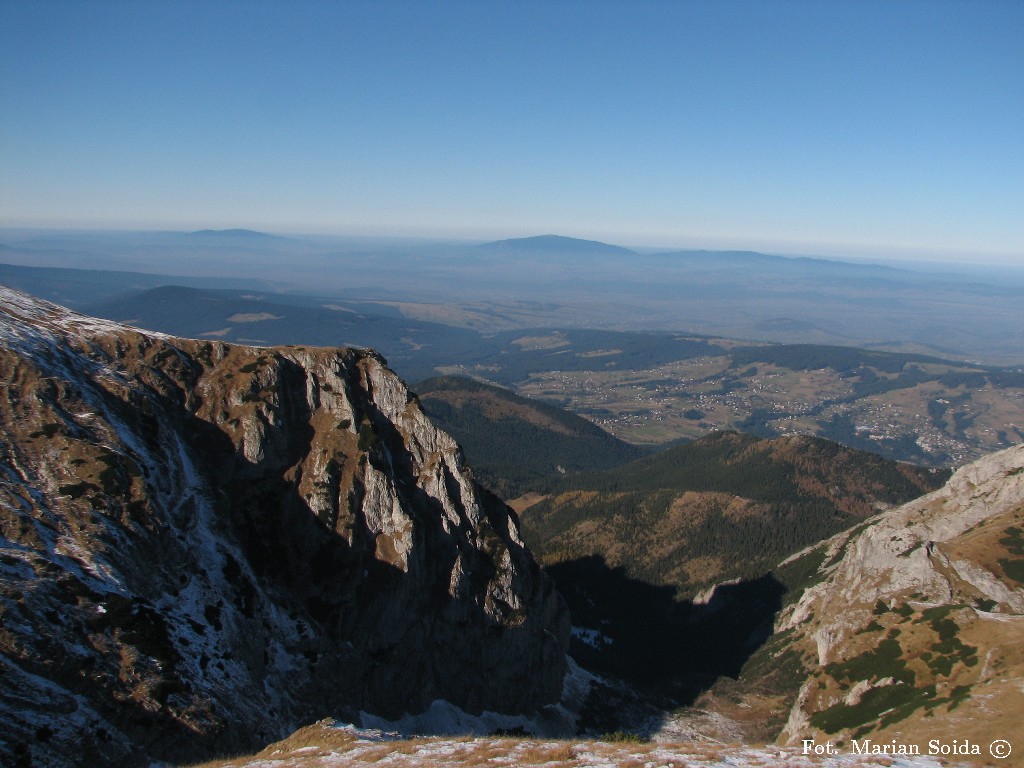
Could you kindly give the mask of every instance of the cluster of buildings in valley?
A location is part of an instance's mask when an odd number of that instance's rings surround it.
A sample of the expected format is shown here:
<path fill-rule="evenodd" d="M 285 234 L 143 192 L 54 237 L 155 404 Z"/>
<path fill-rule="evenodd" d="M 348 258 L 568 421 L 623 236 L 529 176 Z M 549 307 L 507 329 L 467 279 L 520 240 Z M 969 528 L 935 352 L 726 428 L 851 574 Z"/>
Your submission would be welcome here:
<path fill-rule="evenodd" d="M 959 466 L 1023 436 L 1011 427 L 1010 436 L 1000 435 L 994 427 L 973 420 L 986 409 L 969 401 L 951 407 L 950 401 L 931 397 L 951 408 L 945 424 L 928 413 L 929 394 L 898 389 L 899 397 L 877 395 L 854 400 L 854 382 L 826 369 L 798 373 L 765 366 L 755 374 L 742 377 L 732 370 L 718 370 L 707 376 L 710 360 L 696 359 L 644 372 L 620 372 L 614 375 L 573 372 L 549 372 L 535 377 L 521 393 L 558 402 L 619 437 L 632 442 L 661 442 L 684 437 L 695 437 L 717 429 L 742 428 L 751 415 L 776 434 L 820 434 L 842 441 L 853 438 L 874 441 L 880 453 L 921 461 L 922 454 L 941 464 Z M 1024 391 L 1005 391 L 1005 397 L 1024 415 Z M 958 430 L 951 416 L 956 410 L 970 426 Z"/>

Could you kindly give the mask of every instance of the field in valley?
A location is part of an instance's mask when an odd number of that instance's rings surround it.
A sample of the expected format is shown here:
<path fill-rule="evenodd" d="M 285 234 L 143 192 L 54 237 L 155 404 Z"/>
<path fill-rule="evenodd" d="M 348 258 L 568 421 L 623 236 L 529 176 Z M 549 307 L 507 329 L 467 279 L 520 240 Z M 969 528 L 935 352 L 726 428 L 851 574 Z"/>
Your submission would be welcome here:
<path fill-rule="evenodd" d="M 514 387 L 519 394 L 558 404 L 585 417 L 621 439 L 637 444 L 658 445 L 681 439 L 693 439 L 714 430 L 736 429 L 764 435 L 815 434 L 895 458 L 933 465 L 959 465 L 1024 439 L 1024 378 L 1018 374 L 1004 382 L 958 363 L 908 362 L 897 371 L 873 369 L 870 365 L 851 370 L 827 365 L 808 369 L 771 362 L 740 363 L 723 347 L 721 355 L 706 355 L 639 370 L 552 370 L 535 373 Z"/>

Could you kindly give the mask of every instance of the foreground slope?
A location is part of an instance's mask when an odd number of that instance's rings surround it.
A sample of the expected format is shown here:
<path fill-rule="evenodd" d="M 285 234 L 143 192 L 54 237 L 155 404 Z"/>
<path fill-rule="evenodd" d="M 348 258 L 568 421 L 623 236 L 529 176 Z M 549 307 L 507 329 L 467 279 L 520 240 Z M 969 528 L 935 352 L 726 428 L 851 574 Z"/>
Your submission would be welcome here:
<path fill-rule="evenodd" d="M 450 768 L 487 766 L 491 768 L 781 768 L 861 768 L 867 766 L 882 768 L 938 768 L 951 764 L 928 756 L 907 757 L 867 756 L 843 754 L 833 756 L 805 755 L 799 747 L 782 747 L 774 745 L 738 745 L 703 739 L 681 742 L 647 742 L 632 740 L 545 740 L 517 737 L 451 737 L 403 738 L 394 733 L 355 728 L 330 721 L 321 721 L 298 731 L 287 739 L 270 745 L 258 754 L 211 762 L 196 768 L 363 768 L 368 765 L 386 765 L 390 768 Z"/>
<path fill-rule="evenodd" d="M 0 287 L 0 424 L 0 666 L 0 755 L 47 765 L 137 765 L 254 747 L 327 713 L 355 718 L 361 710 L 393 718 L 443 697 L 469 711 L 529 712 L 560 695 L 568 631 L 565 607 L 520 540 L 516 519 L 506 507 L 475 484 L 453 439 L 430 424 L 400 380 L 372 352 L 309 348 L 252 348 L 163 337 L 85 317 Z"/>
<path fill-rule="evenodd" d="M 780 738 L 792 744 L 806 738 L 851 745 L 852 740 L 917 745 L 925 755 L 932 739 L 951 744 L 953 738 L 979 746 L 978 762 L 992 762 L 988 746 L 994 739 L 1006 739 L 1017 750 L 1024 748 L 1024 722 L 1021 718 L 1024 665 L 1024 445 L 993 454 L 959 470 L 943 488 L 892 511 L 880 515 L 791 559 L 783 568 L 810 574 L 808 590 L 781 614 L 773 644 L 777 660 L 797 654 L 805 675 Z"/>

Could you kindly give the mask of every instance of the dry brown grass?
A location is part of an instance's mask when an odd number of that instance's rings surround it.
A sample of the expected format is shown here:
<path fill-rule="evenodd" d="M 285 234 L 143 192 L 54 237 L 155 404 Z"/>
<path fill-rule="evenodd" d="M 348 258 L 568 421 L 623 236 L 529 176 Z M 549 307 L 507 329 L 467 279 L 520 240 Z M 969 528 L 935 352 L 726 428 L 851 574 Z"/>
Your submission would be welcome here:
<path fill-rule="evenodd" d="M 329 765 L 333 768 L 357 768 L 386 761 L 390 768 L 485 768 L 583 768 L 594 765 L 613 765 L 617 768 L 665 768 L 670 765 L 685 768 L 726 764 L 744 768 L 775 768 L 783 764 L 811 768 L 821 763 L 801 758 L 797 750 L 781 750 L 777 747 L 765 747 L 752 754 L 749 747 L 702 742 L 671 744 L 640 742 L 613 743 L 582 740 L 543 740 L 508 737 L 458 738 L 433 737 L 380 741 L 365 740 L 350 731 L 342 731 L 317 724 L 252 756 L 203 763 L 192 768 L 318 768 Z M 865 756 L 860 766 L 891 766 L 894 762 L 884 756 Z"/>
<path fill-rule="evenodd" d="M 241 755 L 231 758 L 221 758 L 187 766 L 187 768 L 239 768 L 257 759 L 281 759 L 302 749 L 315 747 L 318 752 L 304 752 L 303 756 L 349 751 L 357 741 L 357 736 L 350 731 L 327 727 L 325 723 L 316 723 L 302 728 L 285 739 L 269 745 L 255 755 Z"/>
<path fill-rule="evenodd" d="M 529 492 L 517 498 L 506 502 L 517 514 L 521 515 L 526 510 L 542 501 L 546 500 L 550 496 L 534 492 Z"/>
<path fill-rule="evenodd" d="M 516 750 L 516 757 L 525 765 L 575 765 L 576 751 L 573 744 L 568 742 L 554 744 L 549 743 L 533 744 L 527 744 L 521 749 Z"/>
<path fill-rule="evenodd" d="M 493 765 L 503 757 L 507 756 L 515 743 L 511 740 L 498 739 L 480 743 L 466 755 L 464 760 L 459 764 L 468 768 Z"/>

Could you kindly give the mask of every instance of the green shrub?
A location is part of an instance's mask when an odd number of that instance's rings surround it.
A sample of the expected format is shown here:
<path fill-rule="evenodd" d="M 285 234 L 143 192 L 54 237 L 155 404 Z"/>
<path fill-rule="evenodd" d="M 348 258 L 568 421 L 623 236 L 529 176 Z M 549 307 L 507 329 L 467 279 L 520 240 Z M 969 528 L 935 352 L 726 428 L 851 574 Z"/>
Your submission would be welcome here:
<path fill-rule="evenodd" d="M 813 714 L 810 719 L 813 726 L 827 733 L 835 733 L 842 730 L 864 726 L 878 721 L 884 713 L 889 713 L 882 720 L 883 727 L 904 718 L 936 695 L 934 686 L 920 689 L 908 684 L 896 684 L 868 690 L 856 705 L 838 704 Z"/>
<path fill-rule="evenodd" d="M 357 446 L 360 451 L 367 452 L 378 442 L 379 437 L 371 422 L 364 421 L 359 429 Z"/>
<path fill-rule="evenodd" d="M 999 563 L 1007 577 L 1019 583 L 1024 584 L 1024 559 L 1015 559 L 1001 558 Z"/>
<path fill-rule="evenodd" d="M 60 431 L 60 423 L 47 423 L 43 425 L 41 430 L 32 432 L 29 436 L 32 438 L 36 438 L 45 436 L 47 438 L 51 438 Z"/>
<path fill-rule="evenodd" d="M 617 729 L 616 731 L 605 733 L 600 736 L 599 740 L 603 742 L 620 743 L 640 743 L 645 740 L 637 734 L 625 732 Z"/>
<path fill-rule="evenodd" d="M 835 662 L 826 666 L 825 671 L 838 681 L 846 680 L 852 682 L 863 680 L 878 680 L 888 677 L 913 685 L 915 678 L 914 672 L 907 667 L 902 655 L 902 648 L 895 638 L 885 638 L 875 648 L 844 662 Z"/>

